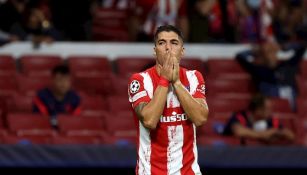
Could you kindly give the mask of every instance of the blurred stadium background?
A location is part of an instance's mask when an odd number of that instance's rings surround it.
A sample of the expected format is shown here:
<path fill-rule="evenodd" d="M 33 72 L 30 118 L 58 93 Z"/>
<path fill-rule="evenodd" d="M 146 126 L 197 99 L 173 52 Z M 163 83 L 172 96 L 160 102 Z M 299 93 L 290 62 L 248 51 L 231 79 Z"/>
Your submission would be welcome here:
<path fill-rule="evenodd" d="M 296 141 L 291 144 L 266 145 L 256 141 L 247 141 L 243 145 L 240 139 L 220 135 L 220 130 L 233 112 L 246 108 L 250 99 L 256 91 L 251 77 L 234 58 L 239 51 L 249 49 L 265 40 L 274 41 L 282 44 L 292 42 L 306 42 L 307 0 L 287 0 L 283 1 L 271 0 L 195 0 L 189 1 L 181 0 L 98 0 L 66 1 L 52 0 L 0 0 L 0 168 L 25 168 L 68 168 L 76 173 L 82 168 L 95 169 L 102 174 L 108 174 L 106 170 L 112 170 L 114 174 L 133 174 L 136 161 L 136 131 L 127 96 L 127 82 L 130 75 L 154 64 L 152 36 L 152 32 L 148 25 L 153 28 L 160 24 L 173 24 L 181 28 L 186 37 L 186 55 L 182 62 L 182 66 L 201 71 L 205 77 L 208 103 L 210 111 L 209 121 L 198 132 L 199 162 L 204 174 L 213 174 L 225 169 L 229 172 L 244 172 L 248 174 L 270 170 L 289 170 L 290 174 L 294 170 L 307 170 L 307 53 L 299 66 L 300 72 L 296 77 L 299 93 L 297 100 L 297 110 L 293 111 L 288 101 L 281 98 L 273 98 L 274 110 L 282 123 L 296 133 Z M 47 117 L 32 113 L 32 100 L 38 90 L 50 84 L 51 78 L 51 69 L 57 64 L 67 64 L 71 70 L 73 86 L 81 96 L 82 111 L 80 116 L 58 115 L 58 131 L 52 128 Z M 166 14 L 158 17 L 160 21 L 155 24 L 150 16 L 158 14 L 159 7 L 156 2 L 165 3 Z M 291 53 L 279 52 L 281 61 Z"/>

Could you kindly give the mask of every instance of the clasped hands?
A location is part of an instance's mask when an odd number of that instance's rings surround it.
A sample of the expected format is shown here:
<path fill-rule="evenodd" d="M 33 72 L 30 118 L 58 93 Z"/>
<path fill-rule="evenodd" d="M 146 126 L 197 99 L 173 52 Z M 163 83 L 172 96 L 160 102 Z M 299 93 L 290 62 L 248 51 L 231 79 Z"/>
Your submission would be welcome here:
<path fill-rule="evenodd" d="M 172 53 L 168 51 L 165 55 L 164 57 L 164 61 L 163 65 L 159 65 L 160 69 L 160 76 L 161 76 L 169 81 L 169 82 L 173 84 L 180 83 L 179 74 L 179 67 L 180 69 L 179 63 L 179 59 Z"/>

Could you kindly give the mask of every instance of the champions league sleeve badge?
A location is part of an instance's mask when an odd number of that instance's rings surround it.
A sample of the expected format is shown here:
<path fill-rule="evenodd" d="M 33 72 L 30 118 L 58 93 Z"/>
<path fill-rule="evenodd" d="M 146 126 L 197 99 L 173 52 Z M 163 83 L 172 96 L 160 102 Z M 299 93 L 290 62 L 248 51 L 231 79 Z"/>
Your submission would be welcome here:
<path fill-rule="evenodd" d="M 133 80 L 130 84 L 130 93 L 134 94 L 139 91 L 140 87 L 140 85 L 139 81 L 135 80 Z"/>

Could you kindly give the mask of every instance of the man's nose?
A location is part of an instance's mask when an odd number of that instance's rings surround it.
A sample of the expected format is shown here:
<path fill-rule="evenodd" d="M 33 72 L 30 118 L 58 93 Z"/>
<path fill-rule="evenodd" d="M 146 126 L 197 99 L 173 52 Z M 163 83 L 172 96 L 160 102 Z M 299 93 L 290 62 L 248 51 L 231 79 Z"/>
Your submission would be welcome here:
<path fill-rule="evenodd" d="M 171 44 L 170 43 L 166 43 L 165 48 L 166 46 L 166 51 L 171 51 Z"/>

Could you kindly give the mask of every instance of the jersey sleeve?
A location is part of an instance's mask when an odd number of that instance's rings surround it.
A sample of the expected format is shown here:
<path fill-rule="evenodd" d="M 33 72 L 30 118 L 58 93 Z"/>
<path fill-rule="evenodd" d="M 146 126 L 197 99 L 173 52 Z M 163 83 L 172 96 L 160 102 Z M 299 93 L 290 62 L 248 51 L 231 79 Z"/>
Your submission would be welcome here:
<path fill-rule="evenodd" d="M 144 86 L 143 77 L 139 74 L 136 74 L 132 75 L 129 81 L 128 87 L 128 91 L 129 101 L 131 104 L 133 108 L 133 109 L 138 106 L 139 103 L 144 102 L 150 102 L 151 99 L 150 98 L 147 91 L 146 91 Z"/>
<path fill-rule="evenodd" d="M 199 71 L 196 71 L 195 74 L 197 78 L 198 82 L 198 85 L 197 85 L 195 93 L 193 95 L 194 98 L 206 98 L 206 94 L 205 96 L 206 90 L 205 83 L 204 79 L 202 75 Z"/>

